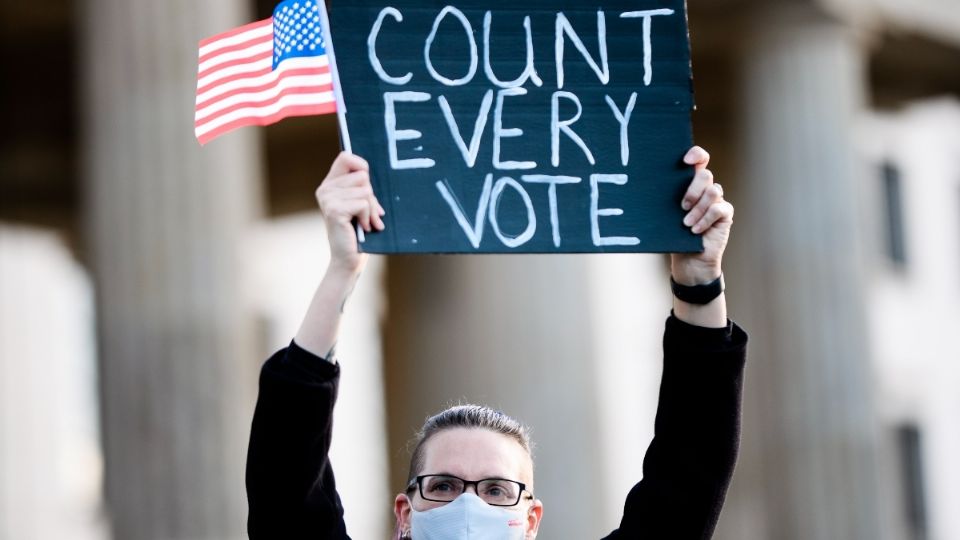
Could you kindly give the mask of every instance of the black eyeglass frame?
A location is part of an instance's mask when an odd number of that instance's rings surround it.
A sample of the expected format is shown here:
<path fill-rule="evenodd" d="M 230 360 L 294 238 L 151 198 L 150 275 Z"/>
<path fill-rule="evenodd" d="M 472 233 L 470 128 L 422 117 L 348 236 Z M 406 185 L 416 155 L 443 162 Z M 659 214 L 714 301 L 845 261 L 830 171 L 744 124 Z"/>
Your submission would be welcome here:
<path fill-rule="evenodd" d="M 408 485 L 406 491 L 409 492 L 416 489 L 424 500 L 435 502 L 449 503 L 453 500 L 443 500 L 428 498 L 423 492 L 423 480 L 432 477 L 442 477 L 454 479 L 463 483 L 463 489 L 458 495 L 464 493 L 470 485 L 473 485 L 479 496 L 479 484 L 483 482 L 492 481 L 501 481 L 510 482 L 520 487 L 516 501 L 511 504 L 499 504 L 486 502 L 492 506 L 505 507 L 513 507 L 518 505 L 522 499 L 532 500 L 535 496 L 527 489 L 525 484 L 521 482 L 504 478 L 486 478 L 474 481 L 469 481 L 453 475 L 447 474 L 428 474 L 415 477 Z"/>

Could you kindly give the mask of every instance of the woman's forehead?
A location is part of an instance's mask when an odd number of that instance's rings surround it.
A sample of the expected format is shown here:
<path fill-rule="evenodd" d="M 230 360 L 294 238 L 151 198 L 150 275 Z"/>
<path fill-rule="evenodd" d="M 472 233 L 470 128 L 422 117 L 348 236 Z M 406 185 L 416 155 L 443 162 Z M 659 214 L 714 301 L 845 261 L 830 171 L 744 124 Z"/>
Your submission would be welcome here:
<path fill-rule="evenodd" d="M 452 474 L 468 480 L 474 480 L 495 477 L 518 480 L 528 484 L 532 483 L 532 463 L 529 455 L 517 441 L 509 436 L 482 428 L 465 428 L 458 427 L 443 430 L 433 435 L 424 445 L 424 466 L 421 474 Z"/>

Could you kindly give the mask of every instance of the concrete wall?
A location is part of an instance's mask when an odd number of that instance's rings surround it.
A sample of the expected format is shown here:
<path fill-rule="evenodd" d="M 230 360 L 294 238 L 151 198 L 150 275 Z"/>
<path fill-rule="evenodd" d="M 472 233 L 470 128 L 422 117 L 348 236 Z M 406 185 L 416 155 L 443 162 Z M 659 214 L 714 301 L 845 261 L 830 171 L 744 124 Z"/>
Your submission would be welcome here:
<path fill-rule="evenodd" d="M 879 394 L 878 413 L 888 433 L 905 424 L 916 425 L 920 433 L 929 539 L 944 540 L 960 537 L 960 517 L 955 510 L 960 506 L 960 427 L 957 420 L 960 409 L 960 358 L 956 338 L 960 323 L 960 207 L 960 103 L 954 97 L 915 104 L 897 113 L 871 114 L 862 123 L 861 151 L 877 169 L 886 162 L 901 170 L 906 259 L 903 265 L 892 264 L 886 248 L 887 212 L 878 174 L 865 178 L 875 204 L 870 223 L 877 236 L 869 280 L 871 338 L 875 345 L 875 362 Z M 886 473 L 900 482 L 891 509 L 901 530 L 909 531 L 906 509 L 907 486 L 902 485 L 900 455 L 890 436 Z"/>

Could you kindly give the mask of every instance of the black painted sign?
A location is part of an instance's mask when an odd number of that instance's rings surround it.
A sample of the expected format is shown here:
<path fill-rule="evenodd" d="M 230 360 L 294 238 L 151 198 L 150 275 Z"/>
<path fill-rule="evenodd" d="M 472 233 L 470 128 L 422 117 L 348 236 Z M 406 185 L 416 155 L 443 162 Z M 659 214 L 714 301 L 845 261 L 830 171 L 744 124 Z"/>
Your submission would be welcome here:
<path fill-rule="evenodd" d="M 332 40 L 345 109 L 344 139 L 349 148 L 369 161 L 375 193 L 387 211 L 385 232 L 366 234 L 361 249 L 376 253 L 419 252 L 461 253 L 646 252 L 689 252 L 702 250 L 701 241 L 682 226 L 681 197 L 694 172 L 681 159 L 692 144 L 690 116 L 694 104 L 685 0 L 503 1 L 348 0 L 335 2 L 331 12 Z"/>

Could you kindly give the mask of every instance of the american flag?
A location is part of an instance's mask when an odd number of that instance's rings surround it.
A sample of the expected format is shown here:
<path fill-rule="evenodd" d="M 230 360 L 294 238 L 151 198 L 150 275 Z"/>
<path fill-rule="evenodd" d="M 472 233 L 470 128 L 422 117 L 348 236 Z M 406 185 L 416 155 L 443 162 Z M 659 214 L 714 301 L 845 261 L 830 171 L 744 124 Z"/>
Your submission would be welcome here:
<path fill-rule="evenodd" d="M 202 145 L 221 135 L 242 126 L 272 124 L 286 117 L 325 114 L 335 112 L 336 106 L 321 19 L 319 0 L 286 0 L 277 5 L 271 18 L 243 26 L 200 41 L 195 121 L 195 135 Z"/>

